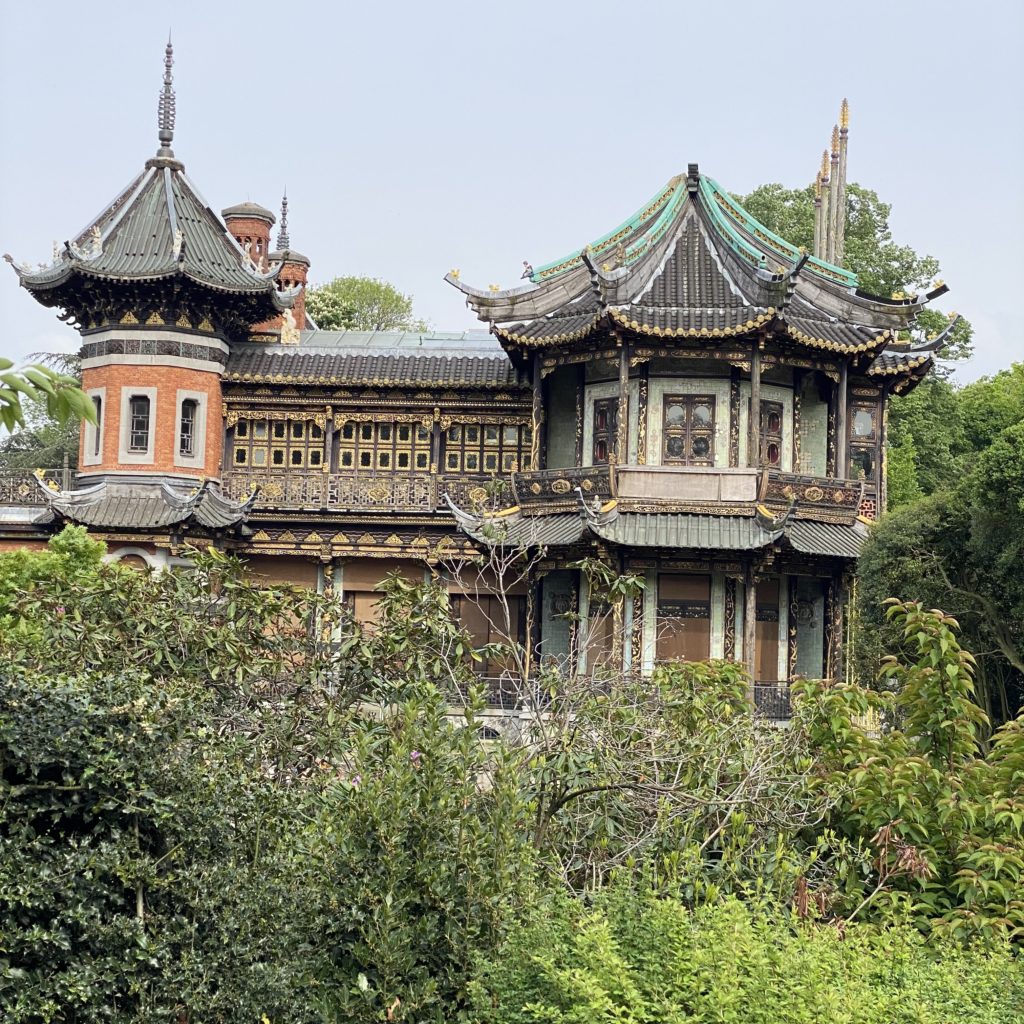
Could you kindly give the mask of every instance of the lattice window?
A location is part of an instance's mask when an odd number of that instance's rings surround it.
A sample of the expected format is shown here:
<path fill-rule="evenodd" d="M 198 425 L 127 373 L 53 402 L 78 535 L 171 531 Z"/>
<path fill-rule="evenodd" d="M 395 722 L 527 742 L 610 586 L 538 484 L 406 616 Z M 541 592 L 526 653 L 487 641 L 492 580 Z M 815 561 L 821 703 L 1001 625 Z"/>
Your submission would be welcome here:
<path fill-rule="evenodd" d="M 714 466 L 715 397 L 711 395 L 666 395 L 663 406 L 663 463 L 668 464 L 698 466 Z"/>
<path fill-rule="evenodd" d="M 593 410 L 593 422 L 592 465 L 608 464 L 611 452 L 615 450 L 618 427 L 618 398 L 595 399 Z"/>
<path fill-rule="evenodd" d="M 854 403 L 851 407 L 849 438 L 849 478 L 857 480 L 875 479 L 878 461 L 878 411 L 874 403 Z"/>
<path fill-rule="evenodd" d="M 761 400 L 760 429 L 761 461 L 764 466 L 781 466 L 783 446 L 783 406 L 780 402 Z"/>
<path fill-rule="evenodd" d="M 233 463 L 237 466 L 278 469 L 322 468 L 325 463 L 325 431 L 318 423 L 304 420 L 271 420 L 254 418 L 247 420 L 239 420 L 235 426 Z"/>
<path fill-rule="evenodd" d="M 179 433 L 179 455 L 190 457 L 195 454 L 195 436 L 199 405 L 196 399 L 184 399 L 181 406 Z"/>
<path fill-rule="evenodd" d="M 128 450 L 133 453 L 148 452 L 149 444 L 150 410 L 151 406 L 150 399 L 145 396 L 135 395 L 130 398 L 130 429 Z"/>
<path fill-rule="evenodd" d="M 384 422 L 345 422 L 338 433 L 339 468 L 343 470 L 370 473 L 378 471 L 393 472 L 429 471 L 432 429 L 424 424 Z"/>
<path fill-rule="evenodd" d="M 530 427 L 513 424 L 458 423 L 450 426 L 445 434 L 445 448 L 443 464 L 446 472 L 477 474 L 490 474 L 516 472 L 529 468 Z"/>

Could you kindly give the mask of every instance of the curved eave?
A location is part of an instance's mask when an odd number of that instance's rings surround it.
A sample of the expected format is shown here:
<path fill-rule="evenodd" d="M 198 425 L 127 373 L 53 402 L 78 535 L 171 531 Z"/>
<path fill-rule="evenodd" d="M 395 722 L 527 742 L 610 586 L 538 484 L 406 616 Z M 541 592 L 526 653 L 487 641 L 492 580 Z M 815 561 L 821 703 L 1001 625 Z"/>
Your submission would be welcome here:
<path fill-rule="evenodd" d="M 105 281 L 120 284 L 151 284 L 181 278 L 219 294 L 249 298 L 269 297 L 274 312 L 281 312 L 293 306 L 295 301 L 302 291 L 302 285 L 286 290 L 280 290 L 275 287 L 276 274 L 272 277 L 266 277 L 253 287 L 231 286 L 222 282 L 211 280 L 175 262 L 169 263 L 166 269 L 141 274 L 107 273 L 93 269 L 83 262 L 66 262 L 56 273 L 34 275 L 23 273 L 15 266 L 22 286 L 33 292 L 52 292 L 71 282 L 76 276 L 98 281 Z"/>
<path fill-rule="evenodd" d="M 764 312 L 732 327 L 687 327 L 669 328 L 651 327 L 640 322 L 632 315 L 630 310 L 610 309 L 609 314 L 618 324 L 640 334 L 657 337 L 674 338 L 693 338 L 712 339 L 734 337 L 746 334 L 770 322 L 775 316 L 776 309 L 769 307 Z"/>
<path fill-rule="evenodd" d="M 808 347 L 827 351 L 854 354 L 872 352 L 883 347 L 895 339 L 895 334 L 887 329 L 867 337 L 855 344 L 821 336 L 826 332 L 810 333 L 788 323 L 783 319 L 784 329 L 787 336 Z M 860 328 L 867 331 L 871 328 Z"/>

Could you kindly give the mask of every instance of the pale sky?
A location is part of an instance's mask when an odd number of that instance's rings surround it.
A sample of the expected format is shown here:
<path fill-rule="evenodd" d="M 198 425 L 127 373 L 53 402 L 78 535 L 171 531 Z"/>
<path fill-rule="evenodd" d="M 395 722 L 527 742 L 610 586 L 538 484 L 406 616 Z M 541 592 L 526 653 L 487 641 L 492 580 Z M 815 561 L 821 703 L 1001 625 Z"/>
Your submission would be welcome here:
<path fill-rule="evenodd" d="M 0 251 L 29 262 L 49 261 L 53 241 L 71 238 L 129 182 L 157 148 L 156 112 L 168 26 L 173 30 L 177 103 L 176 155 L 215 211 L 248 198 L 276 210 L 287 185 L 292 246 L 310 256 L 314 283 L 349 273 L 383 277 L 414 297 L 416 312 L 441 331 L 481 326 L 443 277 L 453 266 L 478 287 L 516 284 L 524 258 L 539 266 L 591 241 L 617 225 L 691 161 L 734 193 L 774 180 L 794 188 L 811 181 L 844 95 L 851 105 L 849 176 L 891 202 L 894 239 L 938 258 L 950 291 L 938 308 L 962 312 L 975 326 L 976 357 L 958 376 L 966 381 L 1024 358 L 1020 305 L 1024 266 L 1023 145 L 1022 141 L 1024 5 L 1017 0 L 834 3 L 750 0 L 707 2 L 361 2 L 92 2 L 0 0 Z M 77 335 L 18 288 L 12 268 L 0 263 L 0 305 L 5 331 L 0 353 L 17 359 L 34 350 L 78 347 Z"/>

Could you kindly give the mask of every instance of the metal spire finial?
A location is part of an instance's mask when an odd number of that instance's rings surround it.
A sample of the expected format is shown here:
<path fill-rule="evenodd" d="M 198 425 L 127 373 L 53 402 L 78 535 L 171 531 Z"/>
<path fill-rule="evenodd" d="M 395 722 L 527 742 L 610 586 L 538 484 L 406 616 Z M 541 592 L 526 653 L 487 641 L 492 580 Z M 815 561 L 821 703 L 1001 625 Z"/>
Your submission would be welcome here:
<path fill-rule="evenodd" d="M 158 104 L 159 143 L 158 157 L 173 157 L 173 152 L 170 147 L 172 141 L 175 122 L 175 95 L 172 86 L 173 47 L 169 36 L 168 42 L 165 50 L 163 87 Z"/>
<path fill-rule="evenodd" d="M 277 250 L 282 251 L 287 250 L 290 246 L 290 242 L 287 222 L 288 206 L 287 192 L 285 188 L 283 195 L 281 206 L 281 212 L 280 225 L 277 238 Z"/>

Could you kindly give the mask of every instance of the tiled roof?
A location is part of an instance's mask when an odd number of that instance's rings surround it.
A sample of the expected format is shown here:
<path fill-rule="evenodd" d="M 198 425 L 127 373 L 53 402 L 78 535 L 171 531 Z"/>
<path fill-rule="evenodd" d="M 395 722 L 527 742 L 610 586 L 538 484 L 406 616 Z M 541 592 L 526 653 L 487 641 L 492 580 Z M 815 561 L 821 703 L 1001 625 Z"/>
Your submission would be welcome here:
<path fill-rule="evenodd" d="M 756 515 L 717 515 L 681 513 L 610 512 L 590 514 L 568 512 L 550 515 L 527 515 L 515 510 L 500 516 L 483 517 L 452 508 L 460 527 L 470 536 L 484 544 L 519 547 L 574 545 L 587 535 L 622 547 L 682 551 L 749 551 L 787 542 L 796 550 L 806 554 L 851 559 L 858 557 L 867 534 L 866 528 L 857 522 L 851 525 L 799 520 L 782 520 L 773 528 Z"/>
<path fill-rule="evenodd" d="M 272 351 L 254 345 L 234 348 L 225 372 L 227 380 L 245 382 L 317 383 L 336 384 L 488 388 L 518 387 L 523 381 L 504 353 L 484 354 L 435 354 L 430 348 L 418 354 L 408 350 L 321 351 L 276 347 Z"/>
<path fill-rule="evenodd" d="M 65 520 L 88 526 L 125 529 L 158 529 L 185 523 L 190 520 L 203 527 L 213 530 L 241 527 L 248 514 L 248 506 L 223 497 L 206 484 L 190 492 L 182 491 L 160 482 L 103 482 L 81 490 L 49 492 L 49 508 L 53 514 Z"/>
<path fill-rule="evenodd" d="M 946 290 L 939 282 L 925 295 L 891 299 L 868 295 L 857 288 L 856 274 L 808 256 L 755 220 L 723 189 L 691 164 L 686 175 L 676 175 L 654 200 L 623 225 L 594 244 L 530 273 L 529 283 L 509 289 L 485 291 L 466 285 L 455 271 L 446 278 L 463 292 L 469 305 L 507 344 L 514 359 L 522 360 L 523 349 L 567 344 L 588 336 L 609 318 L 621 327 L 647 336 L 709 340 L 749 334 L 763 327 L 804 346 L 849 354 L 877 352 L 893 341 L 897 331 L 908 328 L 926 303 Z"/>
<path fill-rule="evenodd" d="M 761 547 L 771 542 L 772 535 L 763 530 L 754 517 L 699 515 L 680 513 L 623 513 L 613 518 L 607 525 L 593 525 L 594 532 L 603 539 L 626 546 L 653 548 L 723 550 L 749 550 Z"/>
<path fill-rule="evenodd" d="M 251 296 L 265 296 L 267 316 L 291 305 L 292 296 L 276 289 L 276 270 L 258 273 L 222 223 L 204 201 L 184 173 L 182 165 L 171 159 L 155 159 L 49 266 L 35 270 L 15 265 L 23 284 L 32 291 L 45 292 L 59 287 L 74 275 L 116 281 L 150 281 L 179 276 L 219 292 Z"/>

